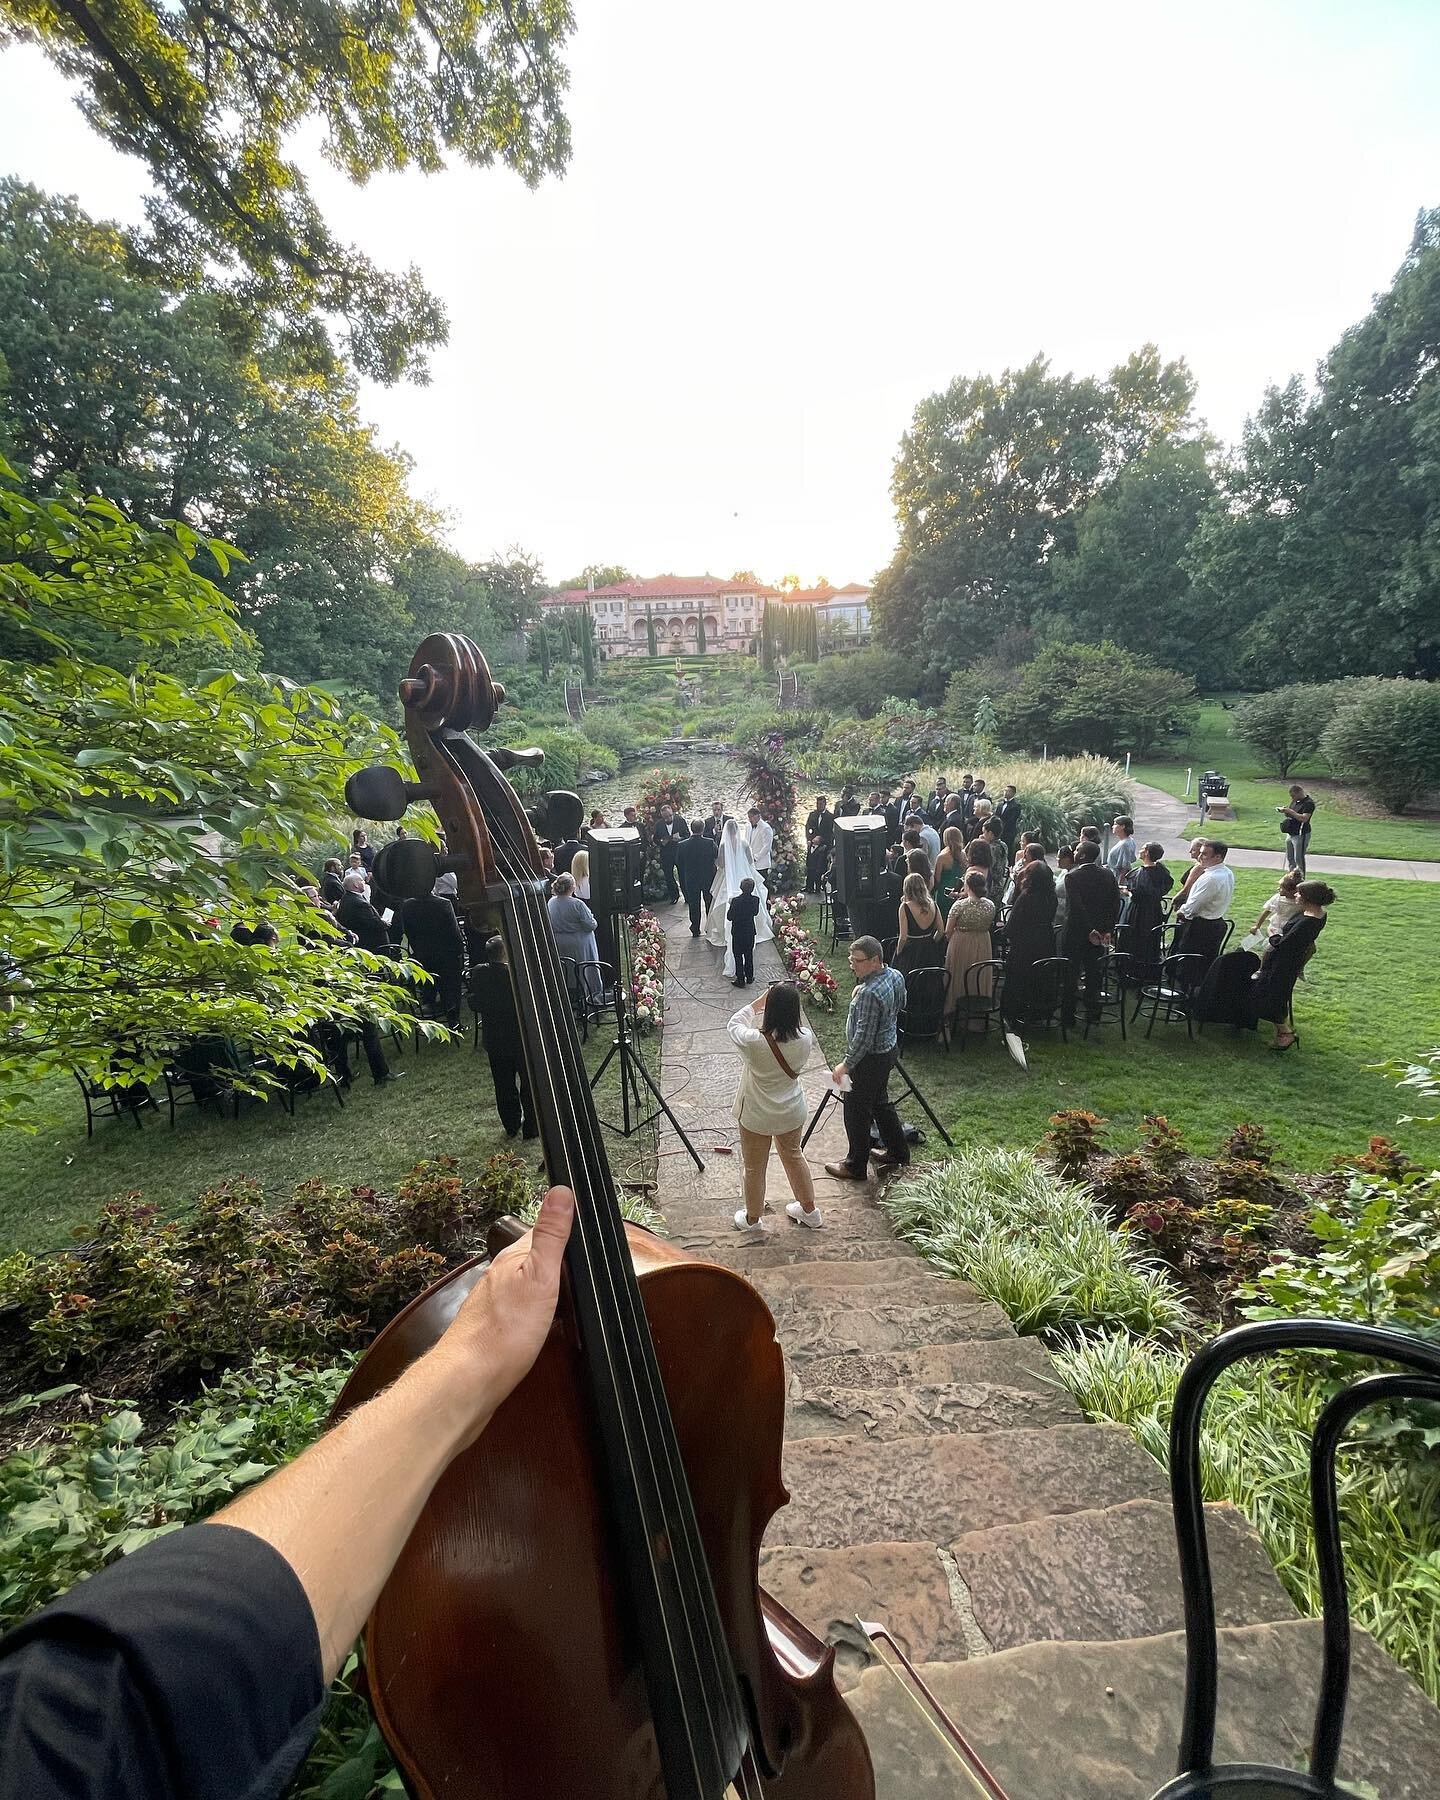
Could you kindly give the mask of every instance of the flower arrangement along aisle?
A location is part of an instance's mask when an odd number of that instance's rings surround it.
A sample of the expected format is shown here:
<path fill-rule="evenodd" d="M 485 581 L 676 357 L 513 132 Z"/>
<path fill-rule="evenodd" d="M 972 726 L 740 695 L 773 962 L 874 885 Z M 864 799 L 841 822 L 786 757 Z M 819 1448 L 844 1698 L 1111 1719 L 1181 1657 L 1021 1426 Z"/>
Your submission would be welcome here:
<path fill-rule="evenodd" d="M 632 1017 L 637 1030 L 647 1032 L 659 1027 L 663 1019 L 666 954 L 665 932 L 659 922 L 647 908 L 630 917 L 628 928 L 630 963 Z"/>
<path fill-rule="evenodd" d="M 759 736 L 735 753 L 748 772 L 743 791 L 773 829 L 771 893 L 788 891 L 797 885 L 801 861 L 794 823 L 797 792 L 794 766 L 781 731 Z"/>
<path fill-rule="evenodd" d="M 839 987 L 825 960 L 814 935 L 799 922 L 804 902 L 799 895 L 789 894 L 772 898 L 770 908 L 776 946 L 791 978 L 799 989 L 803 999 L 828 1011 L 835 1009 Z"/>
<path fill-rule="evenodd" d="M 664 901 L 668 895 L 668 884 L 651 834 L 662 807 L 669 805 L 677 817 L 689 819 L 692 800 L 691 778 L 683 774 L 669 774 L 659 769 L 651 769 L 644 778 L 644 785 L 636 804 L 645 831 L 646 861 L 642 881 L 642 896 L 648 901 Z"/>

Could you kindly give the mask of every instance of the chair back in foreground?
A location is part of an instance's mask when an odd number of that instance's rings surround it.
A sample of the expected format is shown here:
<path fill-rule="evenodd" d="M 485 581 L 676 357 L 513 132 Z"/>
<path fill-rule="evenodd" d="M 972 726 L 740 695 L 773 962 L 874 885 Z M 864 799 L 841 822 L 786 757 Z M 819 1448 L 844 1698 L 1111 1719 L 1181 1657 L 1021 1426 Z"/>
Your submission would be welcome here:
<path fill-rule="evenodd" d="M 1213 1338 L 1189 1363 L 1177 1387 L 1170 1432 L 1170 1472 L 1186 1624 L 1187 1654 L 1186 1686 L 1177 1776 L 1153 1800 L 1286 1800 L 1292 1795 L 1338 1800 L 1353 1790 L 1338 1786 L 1337 1773 L 1349 1686 L 1351 1634 L 1338 1505 L 1336 1457 L 1346 1429 L 1361 1412 L 1374 1405 L 1404 1401 L 1440 1402 L 1440 1346 L 1396 1330 L 1322 1319 L 1283 1319 L 1243 1325 Z M 1310 1460 L 1310 1486 L 1323 1614 L 1323 1658 L 1308 1771 L 1251 1763 L 1213 1764 L 1218 1684 L 1216 1615 L 1202 1489 L 1200 1442 L 1204 1404 L 1217 1378 L 1238 1360 L 1287 1351 L 1331 1351 L 1398 1365 L 1408 1373 L 1376 1373 L 1350 1381 L 1326 1402 L 1315 1421 Z"/>

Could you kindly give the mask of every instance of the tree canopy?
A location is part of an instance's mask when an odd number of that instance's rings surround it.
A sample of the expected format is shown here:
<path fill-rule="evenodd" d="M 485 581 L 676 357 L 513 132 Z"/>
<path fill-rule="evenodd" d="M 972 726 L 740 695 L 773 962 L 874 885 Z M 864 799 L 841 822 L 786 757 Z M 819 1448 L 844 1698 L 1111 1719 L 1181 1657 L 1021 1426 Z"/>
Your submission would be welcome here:
<path fill-rule="evenodd" d="M 1053 373 L 1044 357 L 999 376 L 962 377 L 919 404 L 896 461 L 892 486 L 900 535 L 899 548 L 871 594 L 878 636 L 885 645 L 909 654 L 934 688 L 947 673 L 993 651 L 1008 634 L 1029 631 L 1049 605 L 1054 559 L 1076 552 L 1079 520 L 1098 493 L 1147 452 L 1192 430 L 1193 382 L 1183 361 L 1168 363 L 1149 345 L 1101 381 Z"/>
<path fill-rule="evenodd" d="M 293 859 L 306 840 L 333 836 L 349 769 L 399 750 L 395 736 L 348 712 L 329 694 L 233 669 L 230 656 L 242 641 L 230 600 L 194 566 L 203 558 L 223 573 L 231 551 L 182 525 L 156 532 L 129 522 L 109 501 L 41 499 L 22 491 L 8 465 L 0 464 L 0 626 L 8 655 L 0 666 L 0 995 L 8 1016 L 0 1040 L 0 1111 L 24 1107 L 23 1089 L 48 1069 L 91 1068 L 124 1080 L 156 1073 L 168 1050 L 184 1038 L 222 1036 L 244 1040 L 258 1058 L 321 1065 L 311 1029 L 319 1019 L 356 1011 L 394 1019 L 399 989 L 373 979 L 377 960 L 346 948 L 295 885 L 306 878 Z M 157 653 L 180 643 L 208 650 L 214 666 L 182 679 L 157 666 Z M 271 920 L 283 938 L 275 950 L 232 942 L 231 924 Z M 123 668 L 97 661 L 84 646 L 93 637 L 128 645 Z"/>
<path fill-rule="evenodd" d="M 145 252 L 184 286 L 197 286 L 208 266 L 218 266 L 250 309 L 270 312 L 307 337 L 323 336 L 329 317 L 344 319 L 346 347 L 358 368 L 375 380 L 425 379 L 425 352 L 447 336 L 443 311 L 414 268 L 389 273 L 334 237 L 287 145 L 305 125 L 320 123 L 326 160 L 357 184 L 382 171 L 443 169 L 451 158 L 482 168 L 501 161 L 531 185 L 566 166 L 571 141 L 561 99 L 568 79 L 560 56 L 574 22 L 568 0 L 430 0 L 425 6 L 385 0 L 358 9 L 342 0 L 312 0 L 302 8 L 276 0 L 118 0 L 0 0 L 0 38 L 32 41 L 83 88 L 81 106 L 89 123 L 114 146 L 145 161 L 155 182 Z"/>
<path fill-rule="evenodd" d="M 42 492 L 101 493 L 145 526 L 175 518 L 244 552 L 218 580 L 259 645 L 258 661 L 301 681 L 331 681 L 372 706 L 389 707 L 420 630 L 462 629 L 490 653 L 535 615 L 544 583 L 536 561 L 515 548 L 483 564 L 468 564 L 442 543 L 439 518 L 409 493 L 409 459 L 380 443 L 360 415 L 354 378 L 334 360 L 298 357 L 292 340 L 207 288 L 193 294 L 164 285 L 140 264 L 122 232 L 89 219 L 79 207 L 14 181 L 0 181 L 0 443 Z"/>
<path fill-rule="evenodd" d="M 1223 613 L 1235 638 L 1235 660 L 1227 675 L 1267 684 L 1349 674 L 1440 677 L 1440 208 L 1421 214 L 1407 255 L 1390 287 L 1322 362 L 1313 391 L 1297 378 L 1267 392 L 1226 472 L 1223 490 L 1205 515 L 1186 559 L 1197 596 L 1206 609 Z"/>

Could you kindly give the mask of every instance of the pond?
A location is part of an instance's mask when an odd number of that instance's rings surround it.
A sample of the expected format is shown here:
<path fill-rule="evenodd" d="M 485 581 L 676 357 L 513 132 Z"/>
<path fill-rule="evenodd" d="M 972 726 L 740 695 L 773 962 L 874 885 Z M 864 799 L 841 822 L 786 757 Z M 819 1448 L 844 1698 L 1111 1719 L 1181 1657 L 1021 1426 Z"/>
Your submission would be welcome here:
<path fill-rule="evenodd" d="M 662 756 L 646 756 L 624 766 L 616 776 L 582 787 L 580 791 L 587 813 L 596 806 L 603 810 L 611 824 L 618 824 L 625 805 L 637 802 L 650 783 L 651 771 L 660 769 L 670 776 L 685 775 L 690 779 L 693 816 L 707 816 L 713 800 L 720 799 L 729 813 L 737 811 L 746 774 L 741 763 L 722 754 L 687 751 Z"/>

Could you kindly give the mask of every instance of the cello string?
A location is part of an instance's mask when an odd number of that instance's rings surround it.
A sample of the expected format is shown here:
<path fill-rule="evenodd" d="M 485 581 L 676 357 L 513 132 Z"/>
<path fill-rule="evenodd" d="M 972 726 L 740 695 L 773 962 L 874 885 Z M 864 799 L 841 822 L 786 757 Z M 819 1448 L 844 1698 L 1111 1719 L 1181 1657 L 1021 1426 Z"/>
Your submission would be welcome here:
<path fill-rule="evenodd" d="M 552 983 L 538 983 L 528 955 L 519 959 L 520 967 L 512 972 L 523 977 L 537 1019 L 547 1019 L 551 1030 L 540 1034 L 539 1046 L 546 1074 L 556 1091 L 563 1091 L 570 1104 L 571 1124 L 578 1129 L 582 1166 L 585 1159 L 583 1137 L 590 1097 L 587 1083 L 583 1083 L 584 1103 L 577 1105 L 573 1075 L 562 1066 L 558 1077 L 550 1056 L 550 1043 L 563 1052 L 567 1045 L 567 1036 L 556 1015 L 553 1000 Z M 596 1254 L 597 1250 L 620 1330 L 619 1339 L 633 1392 L 638 1396 L 640 1391 L 634 1372 L 635 1357 L 625 1335 L 625 1322 L 603 1227 L 603 1208 L 596 1208 L 593 1216 L 588 1208 L 579 1208 L 582 1244 L 591 1281 L 597 1292 L 603 1291 L 596 1274 Z M 517 856 L 504 831 L 491 826 L 498 860 L 513 892 L 519 889 L 533 941 L 532 949 L 543 959 L 545 942 L 549 934 L 548 915 L 540 914 L 534 872 L 527 863 L 517 868 Z M 666 1638 L 666 1647 L 681 1703 L 697 1782 L 702 1784 L 676 1652 L 663 1599 L 663 1589 L 653 1551 L 647 1540 L 647 1555 Z M 645 1459 L 650 1465 L 652 1489 L 665 1512 L 670 1512 L 665 1503 L 647 1423 L 641 1413 L 638 1422 L 644 1438 Z M 709 1684 L 702 1680 L 700 1687 L 706 1715 L 705 1722 L 718 1767 L 723 1767 L 724 1757 L 714 1720 L 710 1713 Z M 621 1422 L 632 1481 L 640 1491 L 640 1476 L 628 1422 L 622 1412 Z M 601 1324 L 606 1359 L 617 1382 L 619 1366 L 603 1318 Z M 683 1613 L 692 1656 L 699 1668 L 698 1647 L 694 1644 L 689 1607 Z M 563 1150 L 572 1188 L 577 1187 L 574 1178 L 575 1164 L 569 1142 L 564 1141 Z M 732 1707 L 727 1704 L 732 1730 L 738 1725 L 744 1736 L 744 1718 L 736 1719 Z M 540 932 L 537 914 L 544 919 L 544 933 Z M 597 1164 L 597 1174 L 604 1174 L 604 1162 Z M 724 1691 L 723 1669 L 716 1667 Z M 569 1033 L 573 1039 L 573 1019 Z"/>
<path fill-rule="evenodd" d="M 653 1464 L 654 1448 L 648 1441 L 652 1430 L 660 1445 L 673 1496 L 667 1501 L 662 1491 L 659 1498 L 676 1529 L 672 1536 L 683 1540 L 692 1590 L 708 1632 L 711 1661 L 725 1702 L 726 1721 L 741 1741 L 748 1737 L 748 1723 L 743 1715 L 727 1645 L 723 1663 L 712 1632 L 713 1619 L 700 1588 L 692 1531 L 695 1520 L 684 1503 L 689 1494 L 677 1483 L 673 1458 L 676 1448 L 656 1405 L 652 1364 L 640 1345 L 634 1314 L 639 1304 L 627 1238 L 615 1218 L 602 1214 L 607 1242 L 607 1265 L 612 1301 L 623 1324 L 627 1310 L 637 1342 L 625 1344 L 637 1399 L 644 1400 L 644 1389 L 649 1388 L 653 1423 L 640 1414 Z M 588 1083 L 574 1042 L 573 1027 L 564 1029 L 556 1018 L 552 987 L 540 990 L 554 1040 L 577 1065 L 567 1085 L 583 1089 L 583 1101 L 575 1107 L 575 1115 L 595 1170 L 597 1188 L 602 1196 L 610 1178 Z M 527 868 L 522 890 L 536 933 L 553 951 L 553 940 L 533 872 Z M 699 1646 L 693 1642 L 693 1613 L 686 1612 L 686 1626 L 699 1667 Z M 710 1704 L 710 1683 L 701 1684 L 708 1715 Z M 514 865 L 514 853 L 507 847 L 506 861 Z M 711 1720 L 711 1730 L 718 1750 L 718 1738 Z M 677 1573 L 683 1577 L 686 1571 L 677 1564 Z M 661 1470 L 656 1466 L 657 1492 Z M 617 1278 L 616 1263 L 624 1270 Z"/>
<path fill-rule="evenodd" d="M 690 1567 L 691 1597 L 683 1597 L 685 1627 L 696 1669 L 701 1668 L 700 1647 L 694 1640 L 694 1615 L 696 1603 L 708 1629 L 713 1622 L 697 1580 L 691 1531 L 693 1523 L 682 1500 L 688 1500 L 675 1483 L 671 1439 L 655 1406 L 651 1392 L 653 1423 L 641 1412 L 639 1421 L 656 1479 L 656 1495 L 671 1527 L 671 1537 L 683 1539 Z M 567 1078 L 567 1085 L 583 1090 L 583 1102 L 575 1107 L 575 1116 L 593 1164 L 595 1197 L 602 1202 L 610 1179 L 587 1080 L 574 1039 L 572 1020 L 563 1028 L 556 1017 L 554 995 L 558 990 L 548 983 L 540 993 L 554 1040 L 576 1065 L 575 1072 Z M 606 1240 L 607 1275 L 611 1289 L 611 1300 L 623 1325 L 627 1308 L 633 1313 L 639 1301 L 624 1226 L 601 1209 Z M 719 1663 L 712 1635 L 708 1648 L 724 1705 L 726 1721 L 740 1746 L 748 1739 L 748 1725 L 741 1708 L 732 1665 Z M 522 886 L 526 907 L 535 922 L 535 928 L 553 960 L 554 944 L 533 873 Z M 654 1373 L 639 1341 L 632 1345 L 622 1333 L 635 1399 L 643 1402 L 642 1382 L 635 1377 L 637 1364 L 645 1386 L 651 1386 Z M 711 1681 L 702 1678 L 700 1689 L 712 1742 L 717 1752 L 717 1769 L 723 1773 L 727 1767 L 710 1711 Z M 673 1493 L 668 1498 L 661 1487 L 651 1432 L 661 1446 Z M 611 1256 L 622 1265 L 624 1273 L 617 1279 Z M 683 1583 L 686 1571 L 678 1561 L 674 1570 Z M 568 1015 L 568 1005 L 561 1010 Z"/>

